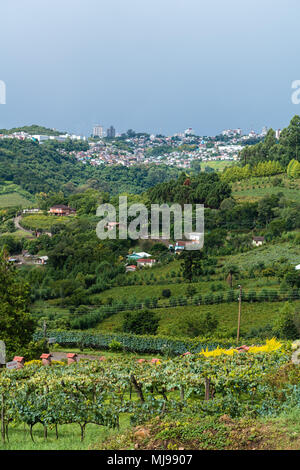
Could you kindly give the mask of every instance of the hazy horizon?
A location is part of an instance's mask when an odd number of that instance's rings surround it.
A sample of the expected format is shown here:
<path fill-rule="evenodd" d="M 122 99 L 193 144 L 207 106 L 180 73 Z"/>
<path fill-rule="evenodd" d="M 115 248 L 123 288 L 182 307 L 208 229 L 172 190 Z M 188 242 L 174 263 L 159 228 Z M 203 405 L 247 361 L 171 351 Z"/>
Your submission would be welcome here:
<path fill-rule="evenodd" d="M 212 0 L 208 3 L 200 0 L 111 0 L 105 2 L 101 0 L 43 0 L 27 0 L 1 6 L 1 23 L 0 38 L 2 47 L 0 77 L 7 85 L 6 105 L 0 105 L 0 129 L 35 124 L 90 136 L 93 125 L 100 124 L 106 129 L 112 124 L 119 133 L 131 128 L 138 132 L 161 133 L 168 136 L 192 126 L 197 135 L 214 135 L 227 128 L 241 128 L 245 131 L 252 129 L 260 131 L 264 125 L 276 129 L 286 127 L 293 116 L 300 113 L 300 105 L 291 104 L 292 82 L 300 78 L 297 59 L 300 46 L 298 24 L 300 4 L 297 0 L 288 0 L 284 3 L 277 0 L 228 1 Z"/>

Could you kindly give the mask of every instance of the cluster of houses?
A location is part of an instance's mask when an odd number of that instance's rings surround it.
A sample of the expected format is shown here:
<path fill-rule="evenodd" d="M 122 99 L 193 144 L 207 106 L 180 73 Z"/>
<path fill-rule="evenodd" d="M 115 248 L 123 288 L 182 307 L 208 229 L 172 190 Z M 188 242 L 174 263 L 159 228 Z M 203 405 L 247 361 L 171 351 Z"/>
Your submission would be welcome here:
<path fill-rule="evenodd" d="M 22 255 L 15 257 L 11 257 L 7 260 L 11 263 L 16 265 L 29 264 L 46 265 L 49 259 L 48 256 L 35 256 L 30 254 L 26 251 L 22 253 Z"/>
<path fill-rule="evenodd" d="M 173 243 L 170 243 L 170 240 L 161 240 L 159 239 L 155 240 L 164 244 L 168 247 L 169 251 L 177 254 L 185 250 L 191 250 L 203 247 L 204 235 L 203 233 L 194 232 L 188 234 L 188 240 L 184 241 L 177 241 Z M 135 252 L 128 255 L 127 258 L 126 272 L 131 272 L 136 271 L 137 268 L 149 267 L 153 267 L 157 262 L 157 260 L 153 258 L 151 254 L 145 252 L 141 252 L 137 253 Z M 130 264 L 130 260 L 136 262 L 136 264 Z"/>
<path fill-rule="evenodd" d="M 141 252 L 137 253 L 133 253 L 128 255 L 127 257 L 127 261 L 126 272 L 132 272 L 136 271 L 137 268 L 148 267 L 152 267 L 156 264 L 157 260 L 153 259 L 151 254 L 145 252 Z M 131 260 L 131 262 L 135 261 L 137 265 L 129 264 Z"/>

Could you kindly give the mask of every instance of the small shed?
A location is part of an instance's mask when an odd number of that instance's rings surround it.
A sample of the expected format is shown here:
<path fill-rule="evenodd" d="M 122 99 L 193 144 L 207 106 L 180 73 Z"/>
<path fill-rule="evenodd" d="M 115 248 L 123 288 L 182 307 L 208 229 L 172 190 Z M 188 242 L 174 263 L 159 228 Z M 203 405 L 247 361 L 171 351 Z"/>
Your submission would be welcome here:
<path fill-rule="evenodd" d="M 15 356 L 13 359 L 14 362 L 15 360 L 18 364 L 18 367 L 16 368 L 20 369 L 24 367 L 25 359 L 24 357 L 19 356 Z"/>
<path fill-rule="evenodd" d="M 78 355 L 75 353 L 68 353 L 67 355 L 68 365 L 72 364 L 73 363 L 77 363 L 78 359 Z"/>
<path fill-rule="evenodd" d="M 258 237 L 253 237 L 252 240 L 253 245 L 257 247 L 260 246 L 262 246 L 265 241 L 265 237 L 261 236 L 256 236 Z"/>
<path fill-rule="evenodd" d="M 43 353 L 40 357 L 42 360 L 42 364 L 46 366 L 52 365 L 51 364 L 51 358 L 53 357 L 52 354 L 48 353 Z"/>

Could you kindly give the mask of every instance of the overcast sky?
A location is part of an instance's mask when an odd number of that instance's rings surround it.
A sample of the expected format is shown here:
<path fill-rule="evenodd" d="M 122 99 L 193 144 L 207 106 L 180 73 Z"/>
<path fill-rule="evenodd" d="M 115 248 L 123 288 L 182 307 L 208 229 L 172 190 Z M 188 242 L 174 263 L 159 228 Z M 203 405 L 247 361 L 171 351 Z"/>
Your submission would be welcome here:
<path fill-rule="evenodd" d="M 275 128 L 285 128 L 293 115 L 300 114 L 300 105 L 293 105 L 291 99 L 291 83 L 300 78 L 300 4 L 299 0 L 102 0 L 11 0 L 0 6 L 0 79 L 6 82 L 7 90 L 7 105 L 0 105 L 0 128 L 34 124 L 89 135 L 94 124 L 101 124 L 106 128 L 113 124 L 120 133 L 129 129 L 154 133 L 173 134 L 192 126 L 198 135 L 213 135 L 226 128 L 236 128 L 261 130 L 264 125 Z"/>

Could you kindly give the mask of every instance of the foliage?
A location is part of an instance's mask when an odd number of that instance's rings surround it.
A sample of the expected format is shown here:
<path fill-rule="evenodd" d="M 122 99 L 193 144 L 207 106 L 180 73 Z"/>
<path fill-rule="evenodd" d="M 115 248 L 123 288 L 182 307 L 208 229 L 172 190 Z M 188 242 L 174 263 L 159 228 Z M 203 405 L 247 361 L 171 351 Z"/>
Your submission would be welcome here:
<path fill-rule="evenodd" d="M 151 310 L 144 309 L 140 311 L 130 313 L 126 313 L 124 317 L 123 330 L 124 332 L 137 334 L 138 335 L 143 335 L 147 334 L 154 335 L 156 334 L 159 322 L 159 319 L 155 313 Z"/>
<path fill-rule="evenodd" d="M 21 349 L 28 348 L 36 326 L 35 322 L 28 312 L 29 302 L 29 285 L 17 279 L 15 270 L 7 260 L 7 256 L 4 250 L 0 255 L 0 296 L 1 300 L 0 307 L 0 324 L 1 340 L 5 341 L 8 359 L 15 354 L 19 354 Z"/>

